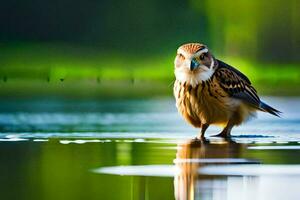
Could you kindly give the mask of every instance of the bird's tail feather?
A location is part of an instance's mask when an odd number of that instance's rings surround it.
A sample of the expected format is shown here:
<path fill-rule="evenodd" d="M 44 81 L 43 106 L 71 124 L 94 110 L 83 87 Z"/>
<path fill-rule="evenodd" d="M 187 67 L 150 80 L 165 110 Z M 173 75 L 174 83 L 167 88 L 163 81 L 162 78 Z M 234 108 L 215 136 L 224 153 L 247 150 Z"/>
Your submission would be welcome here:
<path fill-rule="evenodd" d="M 269 113 L 278 117 L 280 117 L 280 115 L 282 112 L 277 110 L 277 109 L 274 108 L 261 101 L 259 107 L 261 110 Z"/>

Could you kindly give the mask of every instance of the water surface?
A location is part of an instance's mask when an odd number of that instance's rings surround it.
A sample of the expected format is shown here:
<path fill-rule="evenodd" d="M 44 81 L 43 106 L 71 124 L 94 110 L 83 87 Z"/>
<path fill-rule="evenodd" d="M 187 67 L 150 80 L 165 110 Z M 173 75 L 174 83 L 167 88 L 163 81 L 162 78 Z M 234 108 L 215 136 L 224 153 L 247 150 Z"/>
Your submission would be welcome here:
<path fill-rule="evenodd" d="M 129 100 L 104 100 L 100 101 L 86 100 L 45 99 L 33 100 L 0 100 L 0 181 L 1 199 L 161 199 L 229 199 L 300 199 L 298 187 L 300 182 L 300 98 L 263 98 L 269 103 L 284 112 L 281 119 L 262 113 L 242 126 L 235 128 L 231 140 L 208 137 L 221 131 L 216 127 L 209 127 L 206 140 L 194 140 L 199 131 L 187 125 L 177 113 L 173 99 Z"/>

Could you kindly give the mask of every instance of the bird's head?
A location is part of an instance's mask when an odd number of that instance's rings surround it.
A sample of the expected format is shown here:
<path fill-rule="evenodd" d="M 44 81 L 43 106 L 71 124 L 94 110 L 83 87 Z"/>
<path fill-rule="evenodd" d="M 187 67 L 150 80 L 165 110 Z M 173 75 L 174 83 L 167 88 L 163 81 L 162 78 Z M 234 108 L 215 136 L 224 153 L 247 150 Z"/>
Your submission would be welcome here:
<path fill-rule="evenodd" d="M 207 47 L 208 46 L 198 43 L 189 43 L 183 45 L 179 47 L 177 51 L 177 55 L 174 62 L 175 68 L 175 73 L 176 79 L 183 83 L 185 82 L 190 85 L 194 86 L 200 83 L 209 79 L 213 74 L 216 68 L 217 62 Z"/>

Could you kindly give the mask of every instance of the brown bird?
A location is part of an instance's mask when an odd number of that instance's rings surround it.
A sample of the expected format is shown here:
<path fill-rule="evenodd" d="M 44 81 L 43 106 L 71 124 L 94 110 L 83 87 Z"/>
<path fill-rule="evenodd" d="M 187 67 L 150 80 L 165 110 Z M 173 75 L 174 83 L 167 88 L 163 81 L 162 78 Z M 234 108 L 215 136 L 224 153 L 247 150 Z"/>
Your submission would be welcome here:
<path fill-rule="evenodd" d="M 225 128 L 216 136 L 229 137 L 233 126 L 239 125 L 253 115 L 258 110 L 266 112 L 278 116 L 281 112 L 273 108 L 260 100 L 255 89 L 251 84 L 250 80 L 242 73 L 233 67 L 215 58 L 211 53 L 207 46 L 199 43 L 190 43 L 182 45 L 178 48 L 175 60 L 175 72 L 176 80 L 174 84 L 174 95 L 176 99 L 176 105 L 178 110 L 187 122 L 198 128 L 201 128 L 200 136 L 204 137 L 205 132 L 209 125 L 219 125 Z"/>

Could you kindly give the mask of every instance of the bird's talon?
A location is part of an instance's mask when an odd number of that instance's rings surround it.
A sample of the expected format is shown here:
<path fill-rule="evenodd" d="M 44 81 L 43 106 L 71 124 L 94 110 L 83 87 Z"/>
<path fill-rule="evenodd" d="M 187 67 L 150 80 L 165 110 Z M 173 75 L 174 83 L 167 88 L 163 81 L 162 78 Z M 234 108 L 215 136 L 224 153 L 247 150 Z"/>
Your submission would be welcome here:
<path fill-rule="evenodd" d="M 211 136 L 212 137 L 217 137 L 226 138 L 230 138 L 231 136 L 223 133 L 219 133 L 219 134 Z"/>

